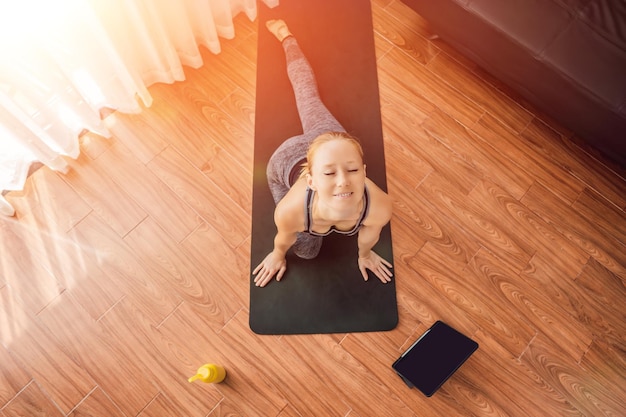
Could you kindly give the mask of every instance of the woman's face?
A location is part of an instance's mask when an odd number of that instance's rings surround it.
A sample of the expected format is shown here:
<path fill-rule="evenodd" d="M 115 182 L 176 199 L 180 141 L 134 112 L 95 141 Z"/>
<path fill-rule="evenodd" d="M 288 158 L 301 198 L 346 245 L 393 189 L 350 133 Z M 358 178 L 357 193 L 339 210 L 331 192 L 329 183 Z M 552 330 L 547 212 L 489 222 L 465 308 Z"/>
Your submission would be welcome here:
<path fill-rule="evenodd" d="M 331 207 L 342 209 L 352 207 L 360 202 L 363 196 L 366 176 L 364 163 L 359 152 L 353 144 L 345 140 L 338 139 L 324 143 L 317 149 L 310 167 L 310 172 L 307 176 L 307 183 L 318 195 L 319 200 Z"/>

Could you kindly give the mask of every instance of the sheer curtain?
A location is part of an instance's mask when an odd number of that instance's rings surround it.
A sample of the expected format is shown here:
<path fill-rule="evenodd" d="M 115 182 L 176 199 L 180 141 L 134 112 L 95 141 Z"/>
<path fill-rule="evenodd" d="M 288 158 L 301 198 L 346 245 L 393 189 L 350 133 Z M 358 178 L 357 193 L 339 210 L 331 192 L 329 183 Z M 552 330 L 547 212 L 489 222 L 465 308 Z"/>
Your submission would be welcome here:
<path fill-rule="evenodd" d="M 252 21 L 256 18 L 257 0 L 21 0 L 1 2 L 0 9 L 0 190 L 22 190 L 30 164 L 38 161 L 58 171 L 65 171 L 68 166 L 62 156 L 76 158 L 79 152 L 78 134 L 85 129 L 110 137 L 100 117 L 101 108 L 109 108 L 124 112 L 140 112 L 139 100 L 149 107 L 152 99 L 146 87 L 157 82 L 169 83 L 184 80 L 183 66 L 198 67 L 203 64 L 199 48 L 204 47 L 216 54 L 220 52 L 220 38 L 234 38 L 233 17 L 242 12 Z M 0 195 L 0 212 L 12 216 L 13 208 Z M 269 7 L 275 6 L 279 0 L 263 0 Z"/>

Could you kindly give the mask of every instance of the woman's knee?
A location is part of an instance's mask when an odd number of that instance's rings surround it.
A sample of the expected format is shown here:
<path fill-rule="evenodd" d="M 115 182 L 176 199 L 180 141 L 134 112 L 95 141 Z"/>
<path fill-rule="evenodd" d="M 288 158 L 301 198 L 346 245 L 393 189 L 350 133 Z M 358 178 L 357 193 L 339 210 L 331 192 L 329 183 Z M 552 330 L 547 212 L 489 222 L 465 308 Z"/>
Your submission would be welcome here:
<path fill-rule="evenodd" d="M 307 233 L 302 233 L 302 232 L 298 234 L 297 239 L 292 248 L 295 255 L 303 259 L 313 259 L 318 256 L 322 246 L 323 238 L 318 236 L 313 236 Z"/>

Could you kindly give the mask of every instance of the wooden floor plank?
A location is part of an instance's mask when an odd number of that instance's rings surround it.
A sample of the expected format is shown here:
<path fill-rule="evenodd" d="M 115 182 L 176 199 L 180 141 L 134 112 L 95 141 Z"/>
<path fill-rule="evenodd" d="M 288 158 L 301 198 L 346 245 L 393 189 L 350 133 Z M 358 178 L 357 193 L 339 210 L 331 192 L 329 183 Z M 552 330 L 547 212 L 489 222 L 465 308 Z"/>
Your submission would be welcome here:
<path fill-rule="evenodd" d="M 0 343 L 0 362 L 2 365 L 2 371 L 0 374 L 0 410 L 24 388 L 28 385 L 31 380 L 30 376 L 22 366 L 13 358 L 8 350 Z M 6 331 L 6 329 L 1 330 Z"/>
<path fill-rule="evenodd" d="M 541 184 L 535 183 L 524 197 L 522 203 L 555 227 L 558 231 L 569 239 L 607 268 L 621 277 L 626 277 L 626 254 L 621 243 L 609 233 L 603 232 L 594 222 L 566 204 Z"/>
<path fill-rule="evenodd" d="M 200 276 L 209 276 L 210 278 L 206 285 L 210 285 L 212 294 L 219 299 L 223 299 L 225 304 L 232 304 L 233 310 L 238 303 L 240 308 L 247 307 L 249 295 L 250 248 L 248 240 L 243 243 L 234 251 L 211 226 L 204 224 L 193 232 L 181 245 L 186 252 L 192 264 L 199 272 Z"/>
<path fill-rule="evenodd" d="M 251 19 L 244 14 L 239 14 L 233 18 L 235 33 L 235 37 L 224 41 L 224 48 L 234 48 L 246 58 L 253 66 L 256 65 L 257 59 L 257 42 L 259 26 L 260 26 L 258 19 Z"/>
<path fill-rule="evenodd" d="M 211 156 L 211 147 L 214 143 L 206 122 L 201 113 L 189 111 L 189 105 L 184 94 L 187 85 L 199 88 L 197 84 L 185 84 L 178 86 L 177 91 L 172 91 L 172 86 L 166 86 L 158 84 L 153 86 L 154 101 L 149 109 L 150 123 L 156 133 L 157 131 L 162 139 L 180 151 L 194 166 L 199 167 Z"/>
<path fill-rule="evenodd" d="M 271 372 L 273 384 L 284 397 L 290 399 L 289 403 L 291 407 L 301 415 L 345 415 L 348 410 L 345 404 L 342 404 L 343 393 L 334 391 L 332 387 L 327 382 L 328 377 L 324 375 L 318 365 L 307 360 L 304 354 L 291 348 L 277 337 L 268 336 L 251 341 L 252 345 L 247 347 L 250 351 L 250 359 L 254 359 L 259 372 Z M 249 318 L 247 312 L 242 310 L 233 321 L 227 325 L 221 334 L 226 344 L 238 346 L 249 332 L 248 324 Z M 312 339 L 314 337 L 310 336 L 306 338 Z"/>
<path fill-rule="evenodd" d="M 174 85 L 175 89 L 168 90 L 165 95 L 171 106 L 179 106 L 186 110 L 185 115 L 198 126 L 202 126 L 203 134 L 196 140 L 205 141 L 212 140 L 228 152 L 244 167 L 252 167 L 253 161 L 253 152 L 251 147 L 253 143 L 253 129 L 251 123 L 238 123 L 242 118 L 235 119 L 222 109 L 220 105 L 206 97 L 195 85 Z M 185 144 L 184 137 L 179 137 L 179 144 Z"/>
<path fill-rule="evenodd" d="M 425 38 L 415 32 L 405 25 L 398 25 L 397 21 L 388 13 L 381 8 L 373 4 L 372 8 L 373 16 L 373 23 L 375 32 L 379 34 L 416 61 L 424 65 L 428 63 L 439 53 L 439 49 Z"/>
<path fill-rule="evenodd" d="M 113 114 L 106 118 L 106 123 L 108 128 L 114 137 L 127 148 L 134 157 L 144 164 L 148 162 L 168 146 L 168 142 L 162 137 L 163 133 L 159 130 L 158 125 L 152 124 L 152 118 L 147 115 L 145 111 L 135 114 Z"/>
<path fill-rule="evenodd" d="M 388 40 L 378 33 L 374 31 L 375 54 L 377 61 L 383 58 L 393 47 L 393 46 Z"/>
<path fill-rule="evenodd" d="M 126 296 L 125 290 L 118 285 L 119 277 L 113 278 L 97 266 L 92 259 L 84 258 L 84 275 L 74 276 L 73 284 L 68 286 L 68 293 L 72 295 L 78 304 L 95 320 L 103 316 L 109 309 Z"/>
<path fill-rule="evenodd" d="M 453 186 L 465 194 L 475 187 L 481 176 L 479 172 L 460 155 L 440 141 L 421 126 L 414 130 L 413 134 L 415 145 L 415 153 L 432 167 L 438 174 L 442 176 Z"/>
<path fill-rule="evenodd" d="M 584 415 L 622 415 L 624 410 L 623 396 L 617 396 L 613 384 L 605 385 L 597 382 L 597 376 L 588 370 L 584 370 L 579 366 L 567 360 L 562 360 L 563 356 L 560 351 L 561 344 L 549 343 L 544 336 L 539 335 L 530 346 L 521 359 L 525 364 L 544 380 L 556 391 L 567 398 L 570 403 L 574 406 Z"/>
<path fill-rule="evenodd" d="M 115 140 L 111 147 L 94 162 L 104 171 L 109 173 L 115 182 L 127 192 L 132 194 L 136 199 L 141 201 L 142 208 L 150 215 L 154 217 L 165 230 L 176 240 L 180 241 L 199 225 L 200 221 L 199 216 L 165 184 L 160 180 L 141 162 L 133 156 L 129 149 Z M 114 165 L 116 169 L 106 169 Z"/>
<path fill-rule="evenodd" d="M 124 415 L 120 409 L 112 402 L 100 388 L 97 388 L 89 394 L 67 417 L 94 417 L 98 416 L 119 417 L 123 417 Z"/>
<path fill-rule="evenodd" d="M 613 164 L 606 161 L 604 163 L 593 158 L 564 135 L 556 132 L 536 117 L 520 135 L 525 141 L 533 146 L 533 151 L 546 157 L 583 183 L 589 188 L 595 190 L 606 199 L 624 211 L 626 208 L 626 178 L 621 169 L 622 174 L 614 171 L 610 168 Z"/>
<path fill-rule="evenodd" d="M 468 199 L 459 191 L 455 189 L 438 173 L 432 173 L 416 190 L 416 196 L 431 205 L 434 210 L 439 210 L 446 218 L 455 223 L 473 236 L 473 239 L 515 265 L 520 269 L 524 267 L 530 259 L 534 251 L 529 245 L 514 234 L 510 234 L 500 229 L 495 221 L 489 215 L 485 215 L 480 202 Z"/>
<path fill-rule="evenodd" d="M 479 243 L 469 235 L 460 229 L 457 224 L 449 219 L 438 210 L 429 205 L 425 200 L 415 197 L 414 190 L 407 187 L 403 181 L 397 181 L 390 177 L 390 192 L 394 199 L 394 214 L 400 218 L 404 225 L 410 227 L 410 232 L 400 233 L 401 236 L 405 234 L 408 242 L 413 241 L 413 253 L 417 252 L 426 241 L 436 245 L 450 257 L 460 262 L 468 262 L 481 247 Z"/>
<path fill-rule="evenodd" d="M 561 344 L 562 350 L 571 356 L 574 360 L 579 361 L 587 350 L 593 339 L 592 333 L 581 323 L 574 322 L 570 314 L 557 307 L 551 299 L 521 279 L 517 273 L 494 255 L 482 249 L 470 264 L 471 270 L 484 280 L 490 283 L 500 291 L 500 297 L 507 300 L 512 308 L 537 330 L 543 333 L 556 344 Z"/>
<path fill-rule="evenodd" d="M 420 415 L 470 415 L 467 409 L 453 398 L 442 391 L 429 399 L 416 389 L 410 389 L 390 366 L 403 352 L 397 343 L 393 343 L 387 333 L 365 333 L 363 334 L 350 334 L 342 341 L 341 346 L 348 352 L 366 366 L 379 381 L 386 381 L 392 391 L 396 395 L 413 410 L 419 410 Z M 417 338 L 416 333 L 419 335 L 425 331 L 427 327 L 423 325 L 416 329 L 412 323 L 401 323 L 401 327 L 393 332 L 400 332 L 412 344 Z"/>
<path fill-rule="evenodd" d="M 575 416 L 583 415 L 570 403 L 564 395 L 554 390 L 540 377 L 527 368 L 515 357 L 511 356 L 496 342 L 480 330 L 474 336 L 480 345 L 479 350 L 462 366 L 457 376 L 450 380 L 446 390 L 474 413 L 479 416 L 502 415 L 515 415 L 540 416 L 544 415 Z M 502 369 L 502 373 L 493 373 L 488 370 L 495 366 Z"/>
<path fill-rule="evenodd" d="M 401 1 L 395 0 L 384 1 L 380 6 L 388 13 L 399 23 L 410 28 L 421 36 L 427 39 L 430 39 L 434 37 L 434 33 L 430 29 L 429 23 L 422 17 L 411 9 L 408 5 Z"/>
<path fill-rule="evenodd" d="M 92 209 L 78 194 L 53 171 L 46 167 L 42 167 L 34 172 L 28 179 L 23 190 L 8 194 L 6 198 L 15 209 L 18 217 L 31 217 L 37 224 L 39 230 L 56 231 L 66 231 L 70 229 L 89 213 Z"/>
<path fill-rule="evenodd" d="M 181 300 L 203 306 L 212 314 L 206 325 L 210 325 L 217 331 L 222 328 L 244 304 L 238 297 L 234 297 L 232 293 L 225 291 L 226 287 L 207 270 L 198 267 L 196 260 L 182 246 L 163 238 L 164 231 L 152 219 L 148 219 L 126 236 L 125 240 L 135 253 L 151 276 L 159 275 L 163 277 L 167 286 L 164 290 L 176 294 Z"/>
<path fill-rule="evenodd" d="M 610 387 L 626 374 L 626 359 L 621 348 L 615 349 L 601 340 L 594 342 L 581 362 L 581 368 L 591 376 L 595 382 L 606 387 Z M 622 404 L 621 412 L 626 411 L 626 395 L 623 390 L 615 389 L 609 389 L 611 395 L 618 404 Z"/>
<path fill-rule="evenodd" d="M 16 222 L 11 219 L 0 219 L 0 247 L 2 251 L 2 257 L 0 261 L 0 265 L 7 292 L 10 296 L 10 301 L 19 304 L 30 312 L 35 314 L 57 296 L 64 291 L 64 287 L 46 267 L 49 260 L 45 258 L 39 258 L 49 249 L 42 242 L 36 227 L 24 222 Z M 32 277 L 27 280 L 23 277 Z"/>
<path fill-rule="evenodd" d="M 583 325 L 594 336 L 594 343 L 602 341 L 621 351 L 626 345 L 626 333 L 624 313 L 619 304 L 624 298 L 624 288 L 617 278 L 592 259 L 575 281 L 555 265 L 552 257 L 536 255 L 522 275 L 523 279 L 531 286 L 539 291 L 575 320 Z M 599 295 L 606 289 L 610 289 L 610 295 Z"/>
<path fill-rule="evenodd" d="M 394 176 L 389 177 L 396 179 L 401 183 L 400 185 L 409 189 L 417 187 L 433 170 L 433 167 L 420 157 L 414 150 L 417 144 L 412 142 L 406 143 L 401 136 L 391 132 L 385 132 L 385 153 L 386 157 L 397 162 L 402 165 L 411 167 L 411 171 L 410 175 Z M 401 192 L 397 192 L 393 195 L 399 198 L 404 197 L 411 197 Z"/>
<path fill-rule="evenodd" d="M 178 409 L 163 393 L 158 393 L 154 400 L 149 403 L 138 415 L 138 417 L 149 417 L 172 416 L 182 416 L 182 410 Z"/>
<path fill-rule="evenodd" d="M 626 212 L 609 203 L 607 200 L 595 192 L 585 189 L 579 196 L 572 206 L 583 218 L 587 219 L 598 227 L 602 229 L 602 233 L 613 237 L 621 244 L 626 252 Z"/>
<path fill-rule="evenodd" d="M 72 229 L 67 234 L 62 232 L 48 233 L 41 233 L 36 226 L 26 221 L 18 223 L 9 223 L 18 234 L 21 241 L 28 247 L 28 251 L 20 251 L 20 256 L 10 259 L 16 269 L 22 264 L 23 256 L 29 253 L 37 261 L 30 261 L 31 270 L 6 269 L 7 275 L 15 279 L 21 276 L 33 276 L 30 282 L 18 279 L 12 283 L 11 291 L 19 297 L 20 289 L 24 285 L 29 284 L 26 290 L 28 297 L 23 300 L 31 300 L 27 304 L 31 305 L 30 310 L 35 313 L 39 311 L 63 291 L 70 291 L 94 318 L 98 317 L 125 295 L 112 278 L 105 273 L 94 259 L 97 249 L 92 246 L 83 244 Z M 41 266 L 48 273 L 38 272 L 32 269 Z M 15 251 L 21 247 L 13 243 L 10 248 Z M 40 280 L 47 279 L 34 285 L 36 279 Z M 4 237 L 11 237 L 8 230 Z M 33 299 L 38 299 L 39 302 L 32 304 Z M 12 253 L 7 249 L 6 254 Z"/>
<path fill-rule="evenodd" d="M 428 21 L 416 13 L 404 2 L 400 0 L 391 0 L 384 6 L 384 10 L 392 16 L 398 23 L 407 27 L 429 41 L 441 51 L 452 57 L 466 67 L 474 70 L 478 65 L 466 58 L 457 51 L 440 39 L 435 31 L 431 27 Z"/>
<path fill-rule="evenodd" d="M 200 167 L 203 174 L 215 184 L 216 184 L 225 195 L 229 197 L 236 206 L 231 207 L 234 210 L 243 209 L 247 215 L 246 220 L 250 216 L 252 208 L 251 188 L 251 184 L 243 179 L 241 172 L 252 172 L 238 164 L 237 161 L 216 144 L 212 153 L 212 157 Z M 227 206 L 233 206 L 228 200 L 222 203 Z"/>
<path fill-rule="evenodd" d="M 225 77 L 233 81 L 235 85 L 250 94 L 254 95 L 256 90 L 256 70 L 255 63 L 247 59 L 245 54 L 243 54 L 235 48 L 224 48 L 219 55 L 203 53 L 203 57 L 205 61 L 204 65 L 211 70 L 203 72 L 208 77 L 212 76 L 211 71 L 215 71 L 218 75 L 212 77 L 222 79 Z"/>
<path fill-rule="evenodd" d="M 497 149 L 510 160 L 509 164 L 515 164 L 521 167 L 534 177 L 536 181 L 548 186 L 557 195 L 565 201 L 569 203 L 573 202 L 584 188 L 584 184 L 557 165 L 548 157 L 532 151 L 525 141 L 521 139 L 519 135 L 512 133 L 499 121 L 488 113 L 478 122 L 471 129 L 484 140 Z"/>
<path fill-rule="evenodd" d="M 286 407 L 281 410 L 277 417 L 301 417 L 301 414 L 297 412 L 294 408 L 288 405 Z M 216 414 L 216 416 L 220 416 L 225 414 L 222 413 L 220 414 Z"/>
<path fill-rule="evenodd" d="M 429 283 L 427 279 L 409 265 L 402 263 L 398 263 L 394 268 L 396 276 L 401 278 L 397 278 L 396 282 L 398 303 L 405 307 L 409 314 L 421 323 L 433 324 L 438 320 L 444 321 L 465 334 L 471 335 L 478 329 L 477 325 L 456 305 Z"/>
<path fill-rule="evenodd" d="M 265 356 L 269 352 L 259 351 L 252 351 L 248 339 L 239 340 L 233 345 L 226 344 L 224 340 L 204 325 L 203 321 L 199 320 L 187 304 L 183 304 L 158 330 L 184 354 L 196 362 L 187 364 L 187 373 L 193 374 L 196 368 L 207 362 L 220 364 L 227 369 L 227 377 L 223 383 L 212 386 L 208 385 L 197 387 L 205 392 L 209 389 L 214 390 L 230 400 L 230 404 L 237 407 L 237 413 L 245 415 L 276 415 L 287 403 L 285 399 L 278 391 L 273 380 L 267 377 L 268 368 L 264 366 L 267 359 L 257 360 L 258 356 Z"/>
<path fill-rule="evenodd" d="M 439 110 L 434 110 L 422 125 L 424 129 L 459 155 L 483 177 L 498 184 L 516 198 L 521 198 L 531 185 L 533 180 L 530 174 L 516 165 L 511 163 L 497 148 L 483 144 L 477 136 L 468 128 L 462 125 L 446 114 Z"/>
<path fill-rule="evenodd" d="M 498 90 L 493 88 L 477 75 L 446 54 L 439 54 L 427 63 L 427 67 L 437 75 L 473 101 L 481 108 L 502 122 L 516 133 L 522 132 L 533 118 L 532 114 L 530 113 L 510 98 Z"/>
<path fill-rule="evenodd" d="M 461 310 L 474 323 L 483 331 L 487 333 L 516 357 L 520 356 L 535 334 L 535 330 L 529 323 L 516 309 L 504 302 L 493 303 L 492 300 L 502 299 L 501 289 L 492 285 L 485 277 L 466 267 L 467 263 L 453 263 L 447 256 L 428 243 L 415 257 L 410 260 L 410 266 L 415 270 L 452 303 Z"/>
<path fill-rule="evenodd" d="M 585 316 L 587 324 L 596 336 L 596 340 L 600 339 L 620 351 L 626 351 L 626 310 L 623 303 L 626 298 L 626 284 L 624 279 L 617 276 L 592 259 L 587 266 L 577 278 L 575 282 L 589 299 L 582 306 L 588 312 Z"/>
<path fill-rule="evenodd" d="M 68 295 L 64 294 L 39 315 L 41 322 L 54 336 L 54 340 L 63 346 L 64 351 L 68 352 L 83 369 L 87 370 L 99 388 L 103 390 L 111 401 L 126 415 L 135 415 L 146 406 L 157 393 L 158 389 L 155 383 L 152 379 L 142 377 L 146 371 L 134 357 L 133 351 L 127 351 L 123 345 L 125 341 L 112 338 L 110 334 L 106 334 L 98 322 L 87 320 L 86 315 Z M 127 317 L 126 320 L 133 320 L 133 317 Z"/>
<path fill-rule="evenodd" d="M 37 321 L 34 316 L 22 309 L 7 295 L 9 289 L 5 288 L 0 289 L 0 322 L 11 323 L 11 327 L 4 327 L 0 336 L 2 344 L 8 348 L 11 356 L 23 366 L 25 371 L 35 380 L 34 385 L 44 389 L 49 399 L 66 414 L 80 403 L 85 396 L 95 387 L 95 383 L 90 374 L 76 363 L 74 358 L 67 353 L 63 346 L 59 344 L 51 331 Z"/>
<path fill-rule="evenodd" d="M 437 107 L 424 96 L 407 88 L 405 79 L 402 75 L 398 75 L 399 69 L 391 64 L 388 67 L 380 66 L 378 71 L 381 114 L 383 123 L 383 131 L 386 133 L 390 131 L 394 132 L 401 137 L 412 136 L 414 130 Z M 405 105 L 407 101 L 412 103 L 412 107 L 411 117 L 406 117 L 406 107 Z M 381 58 L 381 62 L 385 62 L 389 60 L 386 56 Z"/>
<path fill-rule="evenodd" d="M 222 71 L 213 65 L 207 65 L 206 61 L 201 69 L 186 71 L 186 76 L 189 82 L 180 84 L 154 86 L 163 89 L 159 91 L 161 97 L 166 97 L 168 101 L 172 99 L 172 86 L 177 93 L 182 93 L 181 97 L 187 97 L 187 93 L 199 93 L 200 95 L 213 102 L 218 103 L 223 100 L 230 94 L 240 86 L 228 77 L 224 77 Z M 213 58 L 203 50 L 202 57 L 213 62 Z"/>
<path fill-rule="evenodd" d="M 143 372 L 136 377 L 151 381 L 165 394 L 175 408 L 179 410 L 179 414 L 191 417 L 202 417 L 218 403 L 220 396 L 216 393 L 209 397 L 204 390 L 198 390 L 195 385 L 188 382 L 188 378 L 194 374 L 187 370 L 188 363 L 180 363 L 178 352 L 169 339 L 165 338 L 150 322 L 127 298 L 113 308 L 99 323 L 103 330 L 105 337 L 109 338 L 122 351 L 126 351 L 127 359 L 135 363 Z"/>
<path fill-rule="evenodd" d="M 484 112 L 478 108 L 466 97 L 448 85 L 426 68 L 418 64 L 411 58 L 397 49 L 393 49 L 379 61 L 380 71 L 388 73 L 411 94 L 425 97 L 432 103 L 464 124 L 469 126 L 478 121 Z"/>
<path fill-rule="evenodd" d="M 4 416 L 9 417 L 14 417 L 43 415 L 53 417 L 63 417 L 64 413 L 60 411 L 56 405 L 36 383 L 32 382 L 13 400 L 2 410 Z"/>
<path fill-rule="evenodd" d="M 224 193 L 221 188 L 201 171 L 193 166 L 179 153 L 174 149 L 168 147 L 150 162 L 147 166 L 153 173 L 177 195 L 179 199 L 194 210 L 204 221 L 214 225 L 223 238 L 230 243 L 232 247 L 238 246 L 245 238 L 248 230 L 247 213 L 230 198 L 228 194 Z M 222 186 L 228 189 L 230 184 L 222 182 Z M 230 191 L 236 198 L 235 191 Z"/>
<path fill-rule="evenodd" d="M 241 88 L 237 88 L 235 91 L 219 103 L 220 107 L 240 126 L 245 127 L 245 131 L 254 131 L 255 109 L 255 100 L 254 96 L 246 92 Z M 248 151 L 247 147 L 240 149 L 240 152 L 246 152 Z"/>
<path fill-rule="evenodd" d="M 511 235 L 515 235 L 520 243 L 528 253 L 539 252 L 551 258 L 567 260 L 571 268 L 570 273 L 574 275 L 581 271 L 590 256 L 575 244 L 566 238 L 561 233 L 499 187 L 488 181 L 481 181 L 468 196 L 479 204 L 483 211 L 483 215 L 489 216 L 500 229 Z"/>
<path fill-rule="evenodd" d="M 62 177 L 83 200 L 112 228 L 122 237 L 148 215 L 137 202 L 105 172 L 97 168 L 85 154 L 81 154 L 77 160 L 70 162 L 71 171 Z"/>
<path fill-rule="evenodd" d="M 361 363 L 348 353 L 328 335 L 303 335 L 282 339 L 285 343 L 304 357 L 307 357 L 309 362 L 316 365 L 318 374 L 329 388 L 341 394 L 342 401 L 359 415 L 385 415 L 410 416 L 415 415 L 407 406 L 398 395 L 391 391 L 387 383 L 382 381 L 375 377 L 365 364 Z"/>
<path fill-rule="evenodd" d="M 113 280 L 115 285 L 142 308 L 145 314 L 152 318 L 153 323 L 159 323 L 172 312 L 180 302 L 178 295 L 169 291 L 168 282 L 158 274 L 152 275 L 145 269 L 131 248 L 110 229 L 93 216 L 89 216 L 75 228 L 75 235 L 82 245 L 89 248 L 94 248 L 93 252 L 84 254 L 90 257 L 89 262 L 95 262 L 105 274 Z"/>

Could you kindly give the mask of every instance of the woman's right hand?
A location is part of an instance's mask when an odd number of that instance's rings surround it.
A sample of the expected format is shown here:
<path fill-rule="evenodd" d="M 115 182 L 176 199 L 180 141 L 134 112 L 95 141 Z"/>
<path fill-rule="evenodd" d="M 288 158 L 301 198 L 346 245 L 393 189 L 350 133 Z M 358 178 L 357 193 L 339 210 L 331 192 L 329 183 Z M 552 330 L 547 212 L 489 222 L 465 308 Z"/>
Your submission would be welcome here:
<path fill-rule="evenodd" d="M 286 261 L 285 257 L 278 257 L 271 251 L 265 258 L 253 271 L 253 275 L 256 275 L 254 280 L 255 286 L 263 287 L 269 283 L 275 274 L 277 282 L 281 280 L 286 270 Z"/>

